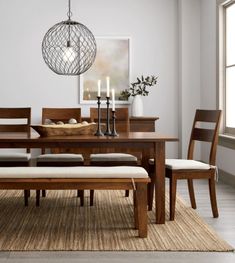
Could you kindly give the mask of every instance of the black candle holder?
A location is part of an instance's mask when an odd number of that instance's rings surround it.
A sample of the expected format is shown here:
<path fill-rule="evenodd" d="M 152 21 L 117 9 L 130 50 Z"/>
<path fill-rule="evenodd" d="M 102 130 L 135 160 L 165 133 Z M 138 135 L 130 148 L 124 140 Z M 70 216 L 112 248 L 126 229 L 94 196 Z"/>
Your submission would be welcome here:
<path fill-rule="evenodd" d="M 111 136 L 115 136 L 114 137 L 118 136 L 118 132 L 117 134 L 116 129 L 115 123 L 116 119 L 115 111 L 112 111 L 112 129 Z"/>
<path fill-rule="evenodd" d="M 100 112 L 101 97 L 99 96 L 97 96 L 98 102 L 97 100 L 98 108 L 98 123 L 97 130 L 95 134 L 95 136 L 104 136 L 103 132 L 101 130 L 101 110 Z"/>
<path fill-rule="evenodd" d="M 109 103 L 110 97 L 106 97 L 107 101 L 106 103 L 107 105 L 106 120 L 106 130 L 104 134 L 105 135 L 109 136 L 111 135 L 110 126 L 110 113 L 109 109 L 110 101 Z"/>

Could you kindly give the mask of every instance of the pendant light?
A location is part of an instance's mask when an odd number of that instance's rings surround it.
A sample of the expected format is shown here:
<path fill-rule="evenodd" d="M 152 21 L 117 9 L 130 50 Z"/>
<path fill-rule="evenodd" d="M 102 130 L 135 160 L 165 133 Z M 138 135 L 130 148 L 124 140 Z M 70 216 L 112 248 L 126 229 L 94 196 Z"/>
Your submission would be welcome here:
<path fill-rule="evenodd" d="M 48 30 L 43 39 L 42 44 L 42 55 L 45 62 L 52 71 L 60 75 L 79 75 L 83 73 L 89 69 L 92 65 L 95 59 L 97 50 L 96 43 L 94 36 L 90 30 L 84 25 L 78 22 L 71 20 L 72 13 L 71 10 L 71 4 L 70 0 L 68 0 L 68 14 L 67 12 L 68 19 L 56 24 Z"/>

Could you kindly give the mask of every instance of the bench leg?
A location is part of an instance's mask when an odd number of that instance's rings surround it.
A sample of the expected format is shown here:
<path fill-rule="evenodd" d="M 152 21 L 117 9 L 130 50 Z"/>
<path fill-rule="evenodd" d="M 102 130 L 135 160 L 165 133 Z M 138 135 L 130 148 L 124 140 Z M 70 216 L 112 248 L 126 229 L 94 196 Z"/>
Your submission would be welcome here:
<path fill-rule="evenodd" d="M 137 211 L 138 223 L 139 237 L 143 238 L 147 237 L 147 185 L 143 183 L 137 183 L 136 192 L 136 207 Z"/>
<path fill-rule="evenodd" d="M 138 216 L 137 207 L 136 196 L 136 192 L 137 191 L 133 190 L 133 197 L 134 211 L 134 221 L 135 229 L 138 229 Z"/>
<path fill-rule="evenodd" d="M 36 207 L 39 207 L 40 205 L 40 190 L 36 190 Z"/>
<path fill-rule="evenodd" d="M 129 197 L 129 190 L 125 190 L 125 197 Z"/>

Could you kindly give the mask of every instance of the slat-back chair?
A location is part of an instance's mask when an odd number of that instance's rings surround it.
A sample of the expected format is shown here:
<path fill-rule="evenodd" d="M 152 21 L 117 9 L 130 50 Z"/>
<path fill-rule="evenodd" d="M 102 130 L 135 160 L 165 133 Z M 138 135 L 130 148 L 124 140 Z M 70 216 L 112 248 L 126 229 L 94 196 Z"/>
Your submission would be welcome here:
<path fill-rule="evenodd" d="M 186 179 L 188 183 L 188 187 L 191 204 L 192 208 L 196 209 L 196 203 L 193 184 L 193 179 L 208 179 L 211 205 L 212 209 L 213 217 L 219 217 L 216 198 L 215 178 L 217 173 L 216 162 L 216 152 L 218 141 L 219 128 L 221 116 L 221 110 L 196 110 L 195 116 L 191 133 L 188 150 L 187 160 L 177 159 L 166 159 L 166 175 L 169 179 L 170 187 L 170 220 L 174 220 L 175 216 L 176 193 L 177 183 L 177 179 Z M 210 150 L 209 154 L 208 163 L 203 162 L 194 160 L 195 142 L 205 142 L 210 143 Z M 209 123 L 215 126 L 213 128 L 209 128 L 199 127 L 199 123 Z"/>
<path fill-rule="evenodd" d="M 81 154 L 70 153 L 69 149 L 50 149 L 51 153 L 47 154 L 46 155 L 44 147 L 42 150 L 42 154 L 37 157 L 36 160 L 37 166 L 51 167 L 56 166 L 64 167 L 67 166 L 80 166 L 84 164 L 84 160 Z M 45 120 L 50 120 L 55 123 L 59 121 L 66 123 L 72 118 L 77 120 L 76 121 L 81 123 L 81 108 L 42 108 L 42 124 L 45 124 Z M 84 195 L 83 191 L 78 191 L 78 197 L 80 197 L 82 207 L 83 206 L 84 200 Z M 40 197 L 40 191 L 37 191 L 36 204 L 39 207 Z M 42 189 L 42 196 L 45 197 L 46 195 L 46 191 Z"/>
<path fill-rule="evenodd" d="M 114 149 L 104 149 L 106 150 L 100 149 L 106 152 L 102 153 L 90 154 L 90 165 L 95 166 L 123 166 L 127 165 L 129 166 L 131 165 L 136 166 L 138 163 L 138 159 L 134 155 L 126 153 L 125 152 L 129 151 L 126 149 L 119 149 L 119 152 L 114 152 Z M 116 108 L 115 112 L 116 118 L 116 129 L 118 133 L 123 132 L 130 132 L 129 112 L 128 108 Z M 97 108 L 90 108 L 90 119 L 93 123 L 98 121 L 98 113 Z M 102 107 L 101 112 L 101 123 L 105 124 L 106 123 L 107 113 L 106 109 Z M 92 189 L 90 196 L 90 205 L 93 205 L 94 193 Z M 107 126 L 103 124 L 102 131 L 105 132 Z M 126 190 L 125 196 L 128 197 L 129 195 L 129 190 Z M 111 108 L 110 111 L 110 116 L 112 116 L 111 113 Z M 123 151 L 124 153 L 121 152 Z"/>
<path fill-rule="evenodd" d="M 15 133 L 26 133 L 29 137 L 30 135 L 31 113 L 31 109 L 32 108 L 29 107 L 25 108 L 0 108 L 0 117 L 1 121 L 0 126 L 0 132 Z M 25 153 L 1 153 L 0 156 L 0 166 L 3 167 L 19 167 L 30 166 L 30 150 L 31 149 L 27 148 Z M 25 206 L 29 205 L 28 204 L 28 198 L 30 194 L 30 191 L 26 190 L 24 192 L 24 198 Z"/>

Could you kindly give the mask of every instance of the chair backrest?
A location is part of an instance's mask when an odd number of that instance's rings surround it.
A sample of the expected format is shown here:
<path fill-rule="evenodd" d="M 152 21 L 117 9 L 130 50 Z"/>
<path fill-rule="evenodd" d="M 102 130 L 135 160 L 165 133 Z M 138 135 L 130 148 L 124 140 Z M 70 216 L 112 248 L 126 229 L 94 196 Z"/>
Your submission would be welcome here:
<path fill-rule="evenodd" d="M 68 123 L 69 119 L 73 118 L 77 120 L 77 122 L 81 122 L 81 108 L 42 108 L 42 124 L 44 124 L 46 119 L 49 119 L 53 121 L 53 122 L 62 121 L 65 123 Z"/>
<path fill-rule="evenodd" d="M 115 109 L 116 121 L 116 128 L 117 132 L 128 132 L 130 131 L 129 112 L 128 108 L 117 108 Z M 90 120 L 93 122 L 97 122 L 98 120 L 98 112 L 97 108 L 90 108 Z M 106 123 L 107 115 L 107 111 L 105 108 L 101 108 L 101 122 L 105 124 Z M 110 122 L 111 124 L 111 120 L 112 112 L 110 108 L 110 110 Z"/>
<path fill-rule="evenodd" d="M 221 110 L 201 110 L 197 109 L 196 112 L 194 120 L 190 139 L 188 151 L 188 159 L 193 159 L 194 147 L 195 141 L 207 142 L 211 143 L 210 151 L 209 162 L 211 165 L 215 165 L 216 157 L 216 152 L 218 141 L 219 128 L 221 116 Z M 208 128 L 198 127 L 199 122 L 200 123 L 211 123 L 213 124 L 213 128 Z"/>
<path fill-rule="evenodd" d="M 68 123 L 69 119 L 71 119 L 72 118 L 77 120 L 77 122 L 81 122 L 81 108 L 42 108 L 42 124 L 44 124 L 46 119 L 50 119 L 52 121 L 56 123 L 56 122 L 61 121 L 65 123 Z M 51 149 L 51 152 L 54 153 L 68 152 L 70 150 L 66 149 Z M 44 148 L 41 149 L 43 155 L 45 152 L 45 148 Z"/>
<path fill-rule="evenodd" d="M 26 108 L 0 108 L 0 117 L 1 121 L 0 126 L 0 132 L 4 132 L 21 133 L 27 133 L 28 136 L 30 136 L 31 115 L 31 108 L 30 107 Z M 28 154 L 30 151 L 30 149 L 27 149 Z M 6 121 L 6 123 L 4 123 L 4 118 Z"/>

